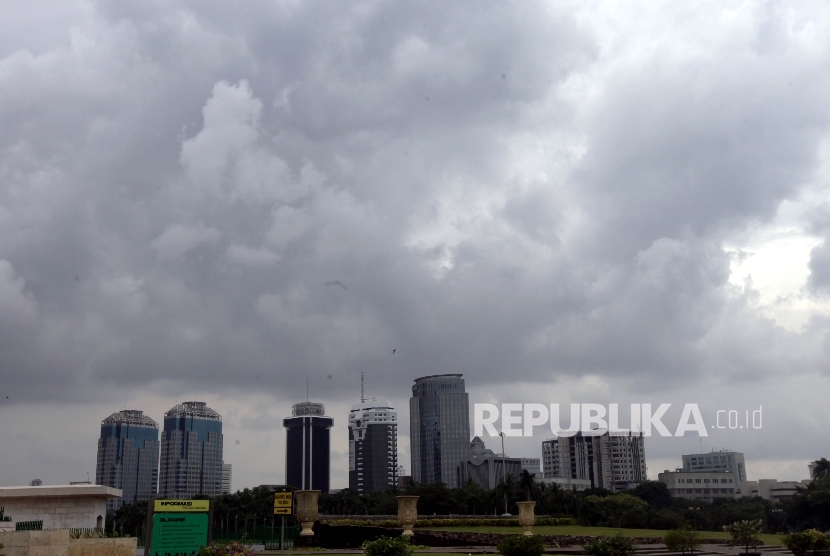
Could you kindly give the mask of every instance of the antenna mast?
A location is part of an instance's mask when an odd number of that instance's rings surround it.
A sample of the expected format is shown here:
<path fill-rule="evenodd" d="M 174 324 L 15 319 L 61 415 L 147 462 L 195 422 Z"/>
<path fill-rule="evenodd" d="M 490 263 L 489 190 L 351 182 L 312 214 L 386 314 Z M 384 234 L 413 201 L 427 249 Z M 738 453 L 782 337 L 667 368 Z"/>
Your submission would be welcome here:
<path fill-rule="evenodd" d="M 361 372 L 361 404 L 364 404 L 366 401 L 371 400 L 375 400 L 375 397 L 370 398 L 366 398 L 364 392 L 364 374 L 365 373 Z"/>

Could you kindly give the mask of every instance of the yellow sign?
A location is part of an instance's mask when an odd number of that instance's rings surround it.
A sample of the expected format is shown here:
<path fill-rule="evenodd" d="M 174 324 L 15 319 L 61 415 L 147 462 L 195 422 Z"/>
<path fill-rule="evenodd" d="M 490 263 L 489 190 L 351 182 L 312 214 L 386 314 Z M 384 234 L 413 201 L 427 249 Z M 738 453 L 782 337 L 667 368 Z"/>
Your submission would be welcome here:
<path fill-rule="evenodd" d="M 154 501 L 154 512 L 157 513 L 180 512 L 209 512 L 210 505 L 210 500 L 157 500 Z"/>
<path fill-rule="evenodd" d="M 276 492 L 274 500 L 274 508 L 286 507 L 290 508 L 294 504 L 292 503 L 293 493 L 291 492 Z"/>
<path fill-rule="evenodd" d="M 293 506 L 293 492 L 276 492 L 274 496 L 274 515 L 291 515 Z"/>

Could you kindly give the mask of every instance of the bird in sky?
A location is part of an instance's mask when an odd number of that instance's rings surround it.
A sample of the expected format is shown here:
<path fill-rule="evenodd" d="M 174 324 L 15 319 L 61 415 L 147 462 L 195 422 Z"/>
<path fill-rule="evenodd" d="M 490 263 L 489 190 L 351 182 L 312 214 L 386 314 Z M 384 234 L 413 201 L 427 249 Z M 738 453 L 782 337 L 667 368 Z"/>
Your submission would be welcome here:
<path fill-rule="evenodd" d="M 396 348 L 392 350 L 393 356 L 395 354 L 396 350 Z"/>
<path fill-rule="evenodd" d="M 348 290 L 348 288 L 344 283 L 339 280 L 334 280 L 336 281 L 327 281 L 325 282 L 325 286 L 338 286 L 342 288 L 344 290 Z"/>

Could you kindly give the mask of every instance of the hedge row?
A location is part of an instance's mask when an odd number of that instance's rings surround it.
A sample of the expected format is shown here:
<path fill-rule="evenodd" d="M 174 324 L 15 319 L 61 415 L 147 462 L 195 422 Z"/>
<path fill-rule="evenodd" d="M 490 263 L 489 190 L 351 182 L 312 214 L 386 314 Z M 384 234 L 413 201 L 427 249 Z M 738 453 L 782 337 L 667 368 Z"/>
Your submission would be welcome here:
<path fill-rule="evenodd" d="M 486 518 L 419 518 L 415 527 L 460 527 L 519 527 L 519 518 L 502 518 L 498 519 Z M 327 520 L 323 519 L 322 522 L 332 525 L 355 526 L 400 527 L 399 521 L 392 519 L 378 520 L 356 519 L 339 519 Z M 575 520 L 571 518 L 536 518 L 535 525 L 542 526 L 575 525 Z"/>

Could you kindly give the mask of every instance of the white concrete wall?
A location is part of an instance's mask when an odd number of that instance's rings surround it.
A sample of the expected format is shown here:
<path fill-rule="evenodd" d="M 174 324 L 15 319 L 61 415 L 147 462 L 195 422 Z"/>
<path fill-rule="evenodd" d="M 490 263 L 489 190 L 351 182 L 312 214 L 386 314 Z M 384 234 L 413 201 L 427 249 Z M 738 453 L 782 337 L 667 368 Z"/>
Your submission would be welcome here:
<path fill-rule="evenodd" d="M 106 516 L 106 503 L 109 498 L 120 497 L 122 491 L 99 485 L 74 485 L 70 486 L 8 487 L 0 487 L 0 506 L 5 507 L 5 514 L 17 522 L 43 520 L 43 529 L 93 528 L 102 526 Z"/>
<path fill-rule="evenodd" d="M 106 517 L 106 499 L 65 497 L 49 498 L 26 498 L 0 499 L 0 506 L 5 506 L 5 513 L 13 518 L 15 522 L 43 520 L 43 529 L 93 528 L 97 527 L 97 516 Z"/>

